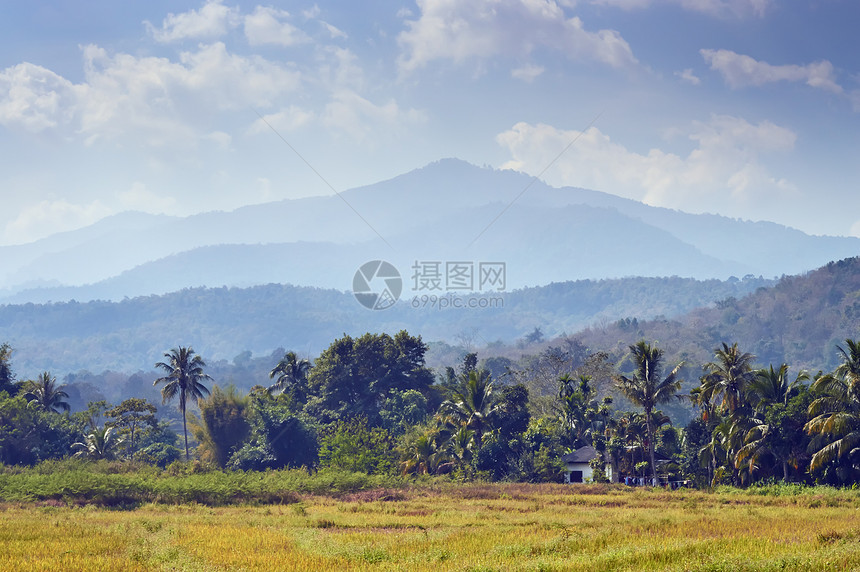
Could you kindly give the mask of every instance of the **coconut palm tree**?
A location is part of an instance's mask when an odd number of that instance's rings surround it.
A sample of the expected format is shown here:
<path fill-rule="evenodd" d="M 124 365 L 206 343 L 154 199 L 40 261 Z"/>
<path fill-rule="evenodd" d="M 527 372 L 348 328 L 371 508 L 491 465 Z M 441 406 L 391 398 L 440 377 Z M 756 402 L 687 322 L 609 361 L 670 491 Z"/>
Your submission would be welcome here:
<path fill-rule="evenodd" d="M 191 347 L 183 347 L 179 346 L 164 354 L 166 361 L 155 364 L 156 368 L 164 371 L 166 375 L 155 380 L 153 385 L 166 383 L 161 392 L 164 403 L 178 396 L 179 400 L 179 408 L 182 414 L 186 461 L 189 459 L 187 432 L 186 407 L 187 398 L 199 399 L 209 394 L 209 390 L 202 383 L 213 378 L 203 372 L 205 363 L 201 357 L 195 353 Z"/>
<path fill-rule="evenodd" d="M 661 379 L 663 364 L 663 351 L 641 340 L 636 344 L 629 347 L 635 368 L 632 376 L 616 375 L 615 380 L 618 389 L 635 404 L 643 408 L 646 422 L 649 453 L 653 480 L 657 480 L 656 467 L 653 416 L 654 409 L 656 405 L 670 401 L 676 391 L 680 388 L 681 380 L 677 379 L 677 375 L 683 364 L 679 364 L 671 371 L 667 377 Z"/>
<path fill-rule="evenodd" d="M 472 370 L 464 376 L 464 382 L 461 388 L 454 392 L 452 399 L 444 402 L 440 405 L 440 413 L 449 417 L 459 426 L 464 427 L 474 432 L 475 452 L 481 450 L 483 434 L 491 427 L 493 416 L 500 412 L 500 407 L 493 394 L 493 383 L 487 371 Z"/>
<path fill-rule="evenodd" d="M 72 444 L 72 449 L 76 450 L 75 456 L 91 458 L 92 459 L 113 459 L 115 456 L 115 449 L 124 441 L 115 431 L 115 427 L 104 427 L 100 428 L 96 428 L 86 436 L 84 441 Z"/>
<path fill-rule="evenodd" d="M 775 420 L 778 426 L 780 421 L 772 416 L 775 408 L 786 407 L 802 383 L 809 378 L 807 371 L 801 371 L 792 382 L 788 375 L 788 365 L 784 363 L 775 371 L 772 365 L 767 369 L 758 370 L 746 390 L 748 400 L 753 409 L 752 416 L 738 416 L 734 420 L 735 430 L 744 432 L 743 446 L 738 449 L 734 456 L 735 468 L 745 470 L 751 478 L 764 467 L 763 462 L 771 458 L 774 464 L 782 466 L 783 480 L 788 480 L 789 462 L 793 450 L 786 441 L 788 439 L 779 428 L 770 423 Z"/>
<path fill-rule="evenodd" d="M 730 458 L 734 457 L 732 450 L 736 448 L 736 435 L 733 431 L 733 425 L 728 418 L 723 418 L 715 424 L 711 434 L 711 440 L 698 452 L 701 465 L 708 468 L 710 482 L 713 487 L 721 481 Z"/>
<path fill-rule="evenodd" d="M 430 431 L 419 436 L 412 442 L 408 446 L 405 451 L 401 466 L 403 474 L 433 474 L 446 459 L 446 451 L 439 446 L 440 434 L 434 431 Z"/>
<path fill-rule="evenodd" d="M 767 406 L 776 403 L 787 404 L 798 386 L 809 379 L 809 374 L 803 369 L 792 382 L 788 378 L 788 365 L 783 363 L 776 371 L 771 364 L 768 369 L 761 369 L 755 372 L 755 376 L 750 382 L 747 389 L 750 402 L 755 409 L 757 413 L 761 413 Z"/>
<path fill-rule="evenodd" d="M 811 435 L 815 434 L 819 436 L 818 443 L 824 443 L 812 457 L 810 463 L 810 472 L 837 458 L 842 460 L 846 455 L 852 460 L 860 458 L 860 341 L 845 339 L 847 350 L 840 346 L 836 347 L 842 356 L 842 362 L 833 373 L 820 376 L 809 389 L 822 395 L 811 403 L 808 411 L 811 418 L 804 429 Z"/>
<path fill-rule="evenodd" d="M 310 360 L 298 358 L 295 352 L 290 351 L 286 353 L 276 366 L 271 371 L 269 374 L 270 379 L 276 379 L 275 383 L 267 389 L 270 394 L 276 391 L 284 393 L 290 389 L 295 398 L 300 400 L 304 398 L 304 394 L 306 387 L 308 374 L 311 368 Z"/>
<path fill-rule="evenodd" d="M 35 381 L 31 380 L 27 382 L 24 387 L 25 392 L 24 396 L 32 406 L 42 409 L 49 412 L 58 412 L 58 410 L 69 411 L 70 405 L 64 400 L 69 398 L 68 394 L 62 390 L 62 386 L 56 386 L 56 378 L 46 371 L 40 374 Z"/>
<path fill-rule="evenodd" d="M 715 350 L 715 361 L 707 363 L 703 368 L 706 373 L 701 380 L 702 393 L 701 397 L 705 402 L 710 402 L 722 395 L 721 409 L 733 414 L 744 405 L 747 387 L 755 377 L 755 373 L 752 368 L 752 364 L 755 358 L 753 354 L 740 351 L 736 342 L 730 347 L 723 341 L 722 347 Z"/>

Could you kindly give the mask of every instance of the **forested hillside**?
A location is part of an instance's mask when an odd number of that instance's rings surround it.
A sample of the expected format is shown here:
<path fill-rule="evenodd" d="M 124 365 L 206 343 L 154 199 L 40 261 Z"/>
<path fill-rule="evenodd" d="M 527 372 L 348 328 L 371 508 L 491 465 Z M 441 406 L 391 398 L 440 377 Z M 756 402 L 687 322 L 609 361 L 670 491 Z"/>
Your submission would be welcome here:
<path fill-rule="evenodd" d="M 656 340 L 675 357 L 684 357 L 692 362 L 703 363 L 710 359 L 713 349 L 722 341 L 736 342 L 746 351 L 756 355 L 759 363 L 779 365 L 784 362 L 797 369 L 804 368 L 813 372 L 833 369 L 840 361 L 835 345 L 860 334 L 860 258 L 851 258 L 832 263 L 804 275 L 783 277 L 773 286 L 760 288 L 746 297 L 730 296 L 719 301 L 712 307 L 698 309 L 676 319 L 643 320 L 634 314 L 603 327 L 589 327 L 579 334 L 588 346 L 621 351 L 628 345 L 640 339 Z"/>
<path fill-rule="evenodd" d="M 675 278 L 632 278 L 613 280 L 567 282 L 503 293 L 503 307 L 464 309 L 423 306 L 418 308 L 405 296 L 398 305 L 386 311 L 370 311 L 358 304 L 351 293 L 274 284 L 249 288 L 188 289 L 162 296 L 139 297 L 118 302 L 95 301 L 0 306 L 0 338 L 16 348 L 15 364 L 21 374 L 29 377 L 48 369 L 60 375 L 81 370 L 96 372 L 107 370 L 131 372 L 150 369 L 165 348 L 188 342 L 214 360 L 230 360 L 248 349 L 256 355 L 268 355 L 278 347 L 289 348 L 312 358 L 340 334 L 408 330 L 431 342 L 442 341 L 456 346 L 467 338 L 478 347 L 496 341 L 509 346 L 538 327 L 548 339 L 564 333 L 571 334 L 593 323 L 607 323 L 632 314 L 644 319 L 659 316 L 673 317 L 723 298 L 741 296 L 772 282 L 750 276 L 740 280 L 721 281 Z"/>

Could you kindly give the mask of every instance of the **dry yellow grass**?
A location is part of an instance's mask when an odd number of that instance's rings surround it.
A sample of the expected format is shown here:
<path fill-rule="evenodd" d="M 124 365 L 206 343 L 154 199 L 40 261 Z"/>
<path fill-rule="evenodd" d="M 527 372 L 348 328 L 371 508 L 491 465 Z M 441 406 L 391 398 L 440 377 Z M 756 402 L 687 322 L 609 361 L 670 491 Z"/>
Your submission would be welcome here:
<path fill-rule="evenodd" d="M 593 494 L 580 494 L 588 489 L 545 485 L 480 485 L 398 492 L 361 493 L 350 498 L 306 497 L 300 504 L 214 508 L 191 506 L 148 505 L 131 511 L 62 507 L 0 506 L 0 570 L 505 570 L 851 570 L 860 568 L 860 496 L 851 492 L 778 497 L 686 491 L 608 490 Z"/>

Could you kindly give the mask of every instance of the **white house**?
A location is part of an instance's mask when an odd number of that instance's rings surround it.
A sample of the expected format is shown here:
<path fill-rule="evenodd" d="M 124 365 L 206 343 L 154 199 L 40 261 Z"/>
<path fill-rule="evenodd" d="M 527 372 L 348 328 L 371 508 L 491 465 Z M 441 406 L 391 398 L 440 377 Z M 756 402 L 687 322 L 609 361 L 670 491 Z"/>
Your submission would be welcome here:
<path fill-rule="evenodd" d="M 565 455 L 562 459 L 566 465 L 564 483 L 583 483 L 590 482 L 593 478 L 593 470 L 590 465 L 590 461 L 598 457 L 598 452 L 591 446 L 586 446 L 578 449 L 572 453 Z M 612 469 L 609 464 L 605 468 L 607 478 L 612 482 Z"/>

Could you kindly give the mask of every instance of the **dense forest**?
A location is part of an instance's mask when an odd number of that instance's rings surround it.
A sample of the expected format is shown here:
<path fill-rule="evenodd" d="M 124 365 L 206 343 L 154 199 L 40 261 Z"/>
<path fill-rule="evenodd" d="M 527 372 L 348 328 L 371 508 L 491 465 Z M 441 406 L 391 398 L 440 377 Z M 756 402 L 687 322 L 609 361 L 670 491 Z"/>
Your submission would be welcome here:
<path fill-rule="evenodd" d="M 500 356 L 479 360 L 477 353 L 465 353 L 458 364 L 432 369 L 426 365 L 427 343 L 402 330 L 395 335 L 369 334 L 339 337 L 312 362 L 288 350 L 247 392 L 212 376 L 215 371 L 192 348 L 180 346 L 165 352 L 156 367 L 158 377 L 139 375 L 126 378 L 126 389 L 139 388 L 141 395 L 113 403 L 97 398 L 72 414 L 69 400 L 85 398 L 76 383 L 60 384 L 48 370 L 27 381 L 15 379 L 13 347 L 0 345 L 0 462 L 6 465 L 30 465 L 71 456 L 165 466 L 192 461 L 203 468 L 251 471 L 301 467 L 311 471 L 330 468 L 375 475 L 447 475 L 457 480 L 561 481 L 564 454 L 592 445 L 599 455 L 592 461 L 595 482 L 632 476 L 658 481 L 687 481 L 698 486 L 725 484 L 744 486 L 768 480 L 849 485 L 860 479 L 857 441 L 860 435 L 860 343 L 848 338 L 837 347 L 838 364 L 828 373 L 790 372 L 787 363 L 763 363 L 736 343 L 719 343 L 699 371 L 671 360 L 657 344 L 641 340 L 628 346 L 617 363 L 608 352 L 589 348 L 571 336 L 518 363 Z M 253 359 L 238 355 L 233 367 L 251 366 Z"/>

